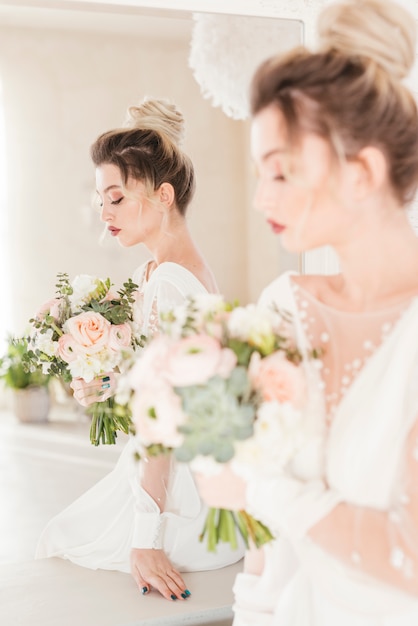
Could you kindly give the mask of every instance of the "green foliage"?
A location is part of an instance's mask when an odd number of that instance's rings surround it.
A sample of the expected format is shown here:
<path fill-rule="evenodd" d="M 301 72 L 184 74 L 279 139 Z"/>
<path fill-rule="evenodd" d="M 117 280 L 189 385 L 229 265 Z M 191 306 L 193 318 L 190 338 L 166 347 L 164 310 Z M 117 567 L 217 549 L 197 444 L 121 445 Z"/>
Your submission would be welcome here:
<path fill-rule="evenodd" d="M 13 389 L 23 389 L 32 386 L 47 386 L 50 380 L 50 376 L 43 374 L 40 367 L 33 368 L 28 367 L 28 341 L 26 337 L 14 337 L 10 336 L 8 339 L 8 344 L 6 352 L 0 359 L 0 379 L 3 379 L 6 386 Z"/>

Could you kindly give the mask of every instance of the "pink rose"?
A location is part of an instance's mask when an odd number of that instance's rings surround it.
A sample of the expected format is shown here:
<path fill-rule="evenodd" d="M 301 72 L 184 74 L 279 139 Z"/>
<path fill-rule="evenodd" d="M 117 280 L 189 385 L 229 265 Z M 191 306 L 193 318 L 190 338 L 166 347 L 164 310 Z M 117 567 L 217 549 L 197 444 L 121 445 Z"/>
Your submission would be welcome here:
<path fill-rule="evenodd" d="M 52 316 L 55 320 L 59 319 L 61 299 L 57 298 L 49 300 L 42 305 L 36 314 L 36 318 L 40 320 L 44 319 L 48 314 Z"/>
<path fill-rule="evenodd" d="M 132 333 L 130 325 L 127 323 L 123 323 L 125 324 L 111 325 L 109 335 L 109 348 L 117 352 L 118 352 L 123 348 L 129 347 L 131 342 Z"/>
<path fill-rule="evenodd" d="M 100 313 L 87 311 L 75 316 L 67 320 L 65 324 L 65 329 L 74 339 L 79 345 L 84 352 L 93 353 L 98 352 L 108 344 L 111 324 Z"/>
<path fill-rule="evenodd" d="M 177 432 L 178 426 L 185 423 L 187 418 L 182 409 L 181 400 L 179 396 L 175 394 L 169 386 L 163 384 L 144 388 L 136 393 L 132 402 L 132 416 L 136 430 L 136 435 L 141 443 L 146 446 L 154 443 L 161 444 L 167 447 L 177 447 L 182 444 L 183 436 Z"/>
<path fill-rule="evenodd" d="M 236 358 L 234 353 L 228 349 L 222 349 L 218 341 L 212 337 L 205 335 L 195 335 L 175 341 L 168 352 L 165 373 L 166 380 L 173 386 L 187 386 L 191 385 L 202 384 L 212 377 L 216 375 L 227 377 L 236 365 Z"/>
<path fill-rule="evenodd" d="M 255 388 L 261 392 L 264 401 L 278 401 L 282 403 L 290 402 L 295 408 L 301 407 L 305 399 L 306 391 L 306 387 L 304 375 L 301 367 L 294 364 L 287 359 L 282 352 L 275 352 L 264 358 L 261 358 L 258 352 L 254 352 L 251 358 L 249 369 L 249 376 Z"/>
<path fill-rule="evenodd" d="M 78 345 L 72 336 L 68 334 L 64 334 L 59 338 L 58 343 L 58 354 L 61 359 L 68 363 L 72 362 L 77 358 L 78 354 Z"/>
<path fill-rule="evenodd" d="M 129 382 L 133 389 L 139 391 L 144 386 L 154 385 L 156 380 L 160 380 L 164 377 L 164 373 L 166 368 L 167 356 L 173 340 L 166 336 L 161 335 L 154 337 L 151 343 L 143 350 L 139 353 L 139 357 L 128 374 Z"/>

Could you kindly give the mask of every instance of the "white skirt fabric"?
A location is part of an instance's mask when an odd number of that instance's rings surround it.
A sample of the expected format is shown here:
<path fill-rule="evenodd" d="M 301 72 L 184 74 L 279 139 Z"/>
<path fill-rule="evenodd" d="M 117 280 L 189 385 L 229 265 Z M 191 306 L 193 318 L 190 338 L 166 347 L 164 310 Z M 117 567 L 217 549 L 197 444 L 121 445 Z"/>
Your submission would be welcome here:
<path fill-rule="evenodd" d="M 34 558 L 61 557 L 86 568 L 113 570 L 130 573 L 130 554 L 134 532 L 135 510 L 144 495 L 149 501 L 149 497 L 138 485 L 136 494 L 132 486 L 132 477 L 134 465 L 134 443 L 131 439 L 122 451 L 115 468 L 101 480 L 51 520 L 41 534 Z M 200 543 L 199 537 L 204 525 L 207 509 L 200 499 L 190 470 L 187 465 L 176 464 L 174 470 L 167 497 L 163 543 L 163 549 L 175 567 L 183 572 L 215 569 L 237 562 L 244 555 L 244 546 L 241 541 L 237 550 L 231 550 L 229 544 L 219 544 L 215 553 L 208 552 L 205 541 Z"/>

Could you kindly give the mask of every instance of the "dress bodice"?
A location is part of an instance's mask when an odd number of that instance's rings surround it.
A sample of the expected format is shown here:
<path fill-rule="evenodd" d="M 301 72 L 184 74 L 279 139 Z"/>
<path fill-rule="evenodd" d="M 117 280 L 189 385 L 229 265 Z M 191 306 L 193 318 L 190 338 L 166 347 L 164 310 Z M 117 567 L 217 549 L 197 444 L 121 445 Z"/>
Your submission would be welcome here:
<path fill-rule="evenodd" d="M 418 336 L 418 297 L 387 309 L 363 313 L 347 313 L 325 305 L 295 283 L 289 274 L 287 278 L 293 296 L 293 314 L 297 317 L 300 329 L 299 338 L 305 348 L 321 348 L 321 358 L 314 364 L 318 371 L 317 384 L 323 395 L 324 419 L 329 429 L 327 456 L 329 480 L 337 483 L 340 489 L 345 475 L 345 490 L 351 485 L 350 498 L 374 506 L 387 506 L 393 494 L 392 484 L 399 469 L 400 458 L 406 437 L 418 415 L 418 398 L 411 374 L 418 371 L 418 350 L 411 337 Z M 376 488 L 374 473 L 377 467 L 382 479 L 382 472 L 388 473 L 388 480 L 379 480 L 381 490 Z"/>
<path fill-rule="evenodd" d="M 133 274 L 133 280 L 138 286 L 138 291 L 136 311 L 136 321 L 144 335 L 152 334 L 157 330 L 159 314 L 163 311 L 183 303 L 187 296 L 193 294 L 206 294 L 207 290 L 194 274 L 181 265 L 171 262 L 162 262 L 148 277 L 149 261 L 141 265 Z"/>
<path fill-rule="evenodd" d="M 322 396 L 322 414 L 318 418 L 323 421 L 325 444 L 323 475 L 327 485 L 341 495 L 344 502 L 350 505 L 356 531 L 346 537 L 346 552 L 350 561 L 347 579 L 356 580 L 354 572 L 383 570 L 388 562 L 392 568 L 394 582 L 418 576 L 418 297 L 413 298 L 389 309 L 367 313 L 346 313 L 327 306 L 296 284 L 290 272 L 273 282 L 262 294 L 261 301 L 286 309 L 292 314 L 296 340 L 301 351 L 306 354 L 314 346 L 324 350 L 319 363 L 312 363 L 314 385 L 312 393 Z M 378 556 L 382 565 L 377 567 L 371 560 L 369 546 L 372 524 L 379 524 L 381 536 L 385 538 Z M 318 553 L 314 551 L 310 566 L 319 567 Z M 333 564 L 323 554 L 322 571 Z"/>

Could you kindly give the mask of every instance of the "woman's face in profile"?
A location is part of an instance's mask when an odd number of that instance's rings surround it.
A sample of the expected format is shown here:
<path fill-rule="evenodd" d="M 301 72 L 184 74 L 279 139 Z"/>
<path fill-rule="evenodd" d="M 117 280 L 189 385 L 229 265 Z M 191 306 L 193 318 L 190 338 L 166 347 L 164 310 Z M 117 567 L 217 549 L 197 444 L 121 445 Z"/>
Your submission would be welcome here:
<path fill-rule="evenodd" d="M 301 252 L 325 245 L 334 244 L 336 237 L 340 237 L 344 219 L 343 203 L 338 199 L 338 186 L 337 181 L 342 172 L 341 168 L 336 168 L 329 145 L 325 140 L 312 133 L 303 134 L 299 145 L 290 151 L 283 114 L 272 104 L 258 113 L 252 121 L 251 134 L 251 148 L 257 174 L 257 183 L 254 201 L 255 208 L 263 214 L 274 233 L 280 235 L 283 246 L 291 252 Z"/>
<path fill-rule="evenodd" d="M 152 203 L 146 192 L 145 184 L 130 178 L 124 186 L 119 168 L 112 164 L 102 164 L 96 168 L 96 189 L 101 210 L 101 220 L 106 223 L 109 234 L 117 239 L 122 246 L 129 247 L 140 243 L 149 244 L 159 233 L 162 220 L 162 213 Z"/>

